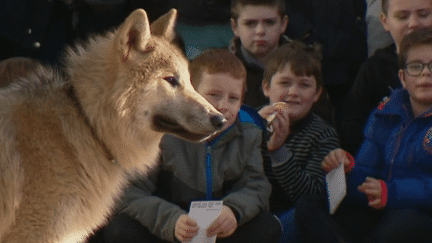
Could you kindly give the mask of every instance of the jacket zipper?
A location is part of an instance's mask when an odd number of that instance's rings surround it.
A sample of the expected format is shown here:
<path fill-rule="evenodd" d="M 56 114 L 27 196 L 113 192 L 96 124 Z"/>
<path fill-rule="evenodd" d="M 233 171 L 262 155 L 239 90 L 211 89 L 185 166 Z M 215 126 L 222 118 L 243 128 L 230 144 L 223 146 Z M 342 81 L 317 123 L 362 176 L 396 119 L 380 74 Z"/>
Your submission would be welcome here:
<path fill-rule="evenodd" d="M 212 172 L 211 155 L 211 146 L 208 144 L 206 144 L 206 200 L 211 200 L 212 198 Z"/>
<path fill-rule="evenodd" d="M 392 177 L 392 174 L 394 163 L 395 158 L 399 151 L 400 146 L 402 141 L 402 137 L 403 137 L 405 132 L 410 125 L 415 119 L 411 119 L 407 124 L 405 127 L 402 127 L 396 136 L 397 136 L 397 141 L 395 145 L 396 145 L 393 151 L 393 154 L 390 161 L 390 166 L 388 174 L 388 180 L 390 181 Z"/>

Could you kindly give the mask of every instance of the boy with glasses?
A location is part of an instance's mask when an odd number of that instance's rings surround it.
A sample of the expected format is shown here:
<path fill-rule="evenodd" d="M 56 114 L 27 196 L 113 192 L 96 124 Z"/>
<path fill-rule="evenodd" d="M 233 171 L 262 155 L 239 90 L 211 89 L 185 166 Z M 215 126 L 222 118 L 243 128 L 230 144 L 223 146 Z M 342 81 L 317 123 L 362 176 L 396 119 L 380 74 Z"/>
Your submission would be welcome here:
<path fill-rule="evenodd" d="M 411 76 L 419 76 L 423 71 L 426 66 L 428 68 L 431 73 L 432 71 L 432 62 L 428 63 L 422 63 L 418 61 L 414 61 L 410 63 L 407 63 L 404 67 L 405 70 L 407 74 L 408 74 Z"/>
<path fill-rule="evenodd" d="M 401 87 L 401 84 L 398 78 L 398 53 L 400 49 L 401 40 L 410 33 L 416 30 L 432 28 L 432 0 L 382 0 L 382 11 L 380 17 L 381 22 L 384 28 L 391 36 L 395 43 L 376 51 L 374 55 L 369 58 L 363 64 L 359 72 L 345 103 L 345 107 L 341 126 L 338 131 L 340 138 L 342 148 L 353 154 L 357 153 L 364 139 L 363 132 L 367 119 L 372 111 L 377 107 L 384 97 L 389 97 L 392 91 Z"/>
<path fill-rule="evenodd" d="M 336 212 L 333 217 L 329 216 L 325 201 L 321 198 L 304 197 L 297 208 L 298 225 L 306 242 L 340 242 L 336 239 L 354 240 L 361 242 L 431 242 L 432 236 L 432 85 L 432 31 L 415 31 L 408 35 L 401 41 L 399 59 L 399 75 L 403 88 L 394 92 L 387 101 L 379 106 L 370 116 L 365 131 L 365 140 L 361 147 L 354 163 L 349 164 L 345 152 L 339 149 L 331 152 L 323 161 L 322 168 L 336 168 L 342 160 L 345 165 L 345 171 L 349 171 L 347 175 L 347 197 Z M 321 225 L 328 225 L 324 229 Z"/>

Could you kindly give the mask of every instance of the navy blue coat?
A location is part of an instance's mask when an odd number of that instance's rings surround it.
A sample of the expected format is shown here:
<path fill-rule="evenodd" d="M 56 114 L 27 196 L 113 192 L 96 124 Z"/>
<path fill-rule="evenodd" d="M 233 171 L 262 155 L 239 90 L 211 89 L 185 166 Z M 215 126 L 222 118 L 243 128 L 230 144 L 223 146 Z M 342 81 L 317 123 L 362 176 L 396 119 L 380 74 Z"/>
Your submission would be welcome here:
<path fill-rule="evenodd" d="M 361 206 L 367 207 L 367 199 L 365 195 L 357 190 L 357 186 L 365 181 L 367 175 L 384 181 L 388 187 L 387 208 L 412 208 L 432 214 L 432 108 L 415 118 L 412 112 L 408 92 L 404 89 L 394 92 L 388 101 L 377 108 L 370 117 L 365 130 L 365 140 L 356 158 L 356 164 L 352 172 L 347 174 L 348 192 L 348 198 Z"/>

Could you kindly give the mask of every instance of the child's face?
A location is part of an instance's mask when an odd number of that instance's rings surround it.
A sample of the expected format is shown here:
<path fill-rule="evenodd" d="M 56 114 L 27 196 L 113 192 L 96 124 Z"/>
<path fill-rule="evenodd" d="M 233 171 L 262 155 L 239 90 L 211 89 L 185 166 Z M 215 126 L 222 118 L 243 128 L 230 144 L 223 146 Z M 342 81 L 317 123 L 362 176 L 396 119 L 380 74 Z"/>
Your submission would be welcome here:
<path fill-rule="evenodd" d="M 430 27 L 432 26 L 432 0 L 389 0 L 389 6 L 388 10 L 387 15 L 381 13 L 381 21 L 386 31 L 390 32 L 390 33 L 398 48 L 399 48 L 401 42 L 404 37 L 416 29 Z"/>
<path fill-rule="evenodd" d="M 420 75 L 416 76 L 412 76 L 408 74 L 405 70 L 400 70 L 399 75 L 400 79 L 404 88 L 406 88 L 410 96 L 410 101 L 415 115 L 418 115 L 424 111 L 432 107 L 432 74 L 428 67 L 424 67 L 424 68 Z M 414 62 L 423 63 L 427 64 L 432 62 L 432 45 L 421 45 L 423 46 L 412 47 L 408 52 L 406 64 Z"/>
<path fill-rule="evenodd" d="M 226 73 L 219 73 L 209 74 L 206 70 L 201 77 L 201 81 L 197 88 L 197 92 L 200 94 L 216 108 L 220 112 L 223 114 L 227 121 L 223 128 L 224 131 L 235 122 L 236 118 L 241 106 L 241 100 L 244 80 L 238 79 L 233 78 L 230 74 Z"/>
<path fill-rule="evenodd" d="M 280 37 L 285 31 L 288 22 L 288 18 L 286 15 L 282 20 L 279 14 L 277 6 L 254 6 L 248 5 L 241 8 L 240 14 L 237 21 L 231 19 L 231 25 L 235 36 L 240 38 L 242 44 L 246 49 L 250 53 L 257 58 L 265 56 L 278 47 Z"/>
<path fill-rule="evenodd" d="M 317 84 L 314 76 L 297 76 L 293 73 L 289 63 L 284 68 L 275 73 L 270 82 L 270 86 L 264 83 L 263 84 L 263 90 L 266 97 L 268 97 L 271 103 L 280 102 L 286 102 L 287 104 L 288 114 L 290 118 L 290 122 L 295 122 L 305 117 L 310 111 L 313 105 L 319 98 L 322 90 L 321 88 L 317 89 Z"/>

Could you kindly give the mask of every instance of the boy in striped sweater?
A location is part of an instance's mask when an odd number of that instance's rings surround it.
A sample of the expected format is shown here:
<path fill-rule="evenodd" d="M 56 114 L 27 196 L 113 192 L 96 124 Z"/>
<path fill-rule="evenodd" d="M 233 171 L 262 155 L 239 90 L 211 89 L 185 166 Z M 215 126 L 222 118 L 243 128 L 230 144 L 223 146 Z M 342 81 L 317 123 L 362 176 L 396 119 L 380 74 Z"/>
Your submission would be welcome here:
<path fill-rule="evenodd" d="M 281 242 L 295 242 L 296 234 L 294 222 L 294 206 L 297 200 L 304 194 L 326 194 L 325 175 L 320 165 L 326 155 L 331 151 L 339 147 L 339 143 L 335 129 L 318 116 L 311 112 L 314 103 L 318 101 L 323 90 L 323 84 L 321 70 L 321 52 L 319 46 L 308 46 L 296 40 L 280 47 L 269 59 L 264 72 L 264 77 L 262 85 L 265 96 L 269 98 L 270 105 L 263 107 L 258 113 L 266 119 L 276 114 L 274 119 L 269 126 L 273 132 L 269 136 L 267 142 L 267 151 L 263 151 L 265 172 L 273 186 L 270 202 L 271 211 L 280 218 L 283 228 L 283 234 Z M 282 108 L 274 103 L 280 104 L 281 101 L 285 104 Z"/>

